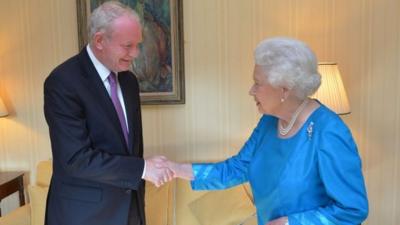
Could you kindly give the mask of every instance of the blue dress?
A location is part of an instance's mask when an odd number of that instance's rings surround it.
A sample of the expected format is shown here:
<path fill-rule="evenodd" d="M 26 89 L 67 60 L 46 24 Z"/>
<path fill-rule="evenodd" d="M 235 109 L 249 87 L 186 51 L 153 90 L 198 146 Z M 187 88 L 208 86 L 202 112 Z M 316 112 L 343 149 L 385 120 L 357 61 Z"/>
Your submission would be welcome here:
<path fill-rule="evenodd" d="M 338 116 L 323 104 L 314 111 L 296 134 L 290 138 L 284 139 L 278 137 L 277 127 L 278 119 L 272 116 L 263 115 L 250 137 L 238 154 L 224 161 L 216 163 L 201 163 L 192 165 L 194 175 L 194 179 L 191 183 L 193 190 L 212 190 L 225 189 L 248 181 L 251 186 L 257 211 L 258 225 L 265 225 L 270 221 L 286 215 L 289 220 L 289 225 L 347 225 L 360 224 L 368 215 L 368 204 L 364 181 L 361 169 L 361 162 L 356 145 L 348 128 Z"/>

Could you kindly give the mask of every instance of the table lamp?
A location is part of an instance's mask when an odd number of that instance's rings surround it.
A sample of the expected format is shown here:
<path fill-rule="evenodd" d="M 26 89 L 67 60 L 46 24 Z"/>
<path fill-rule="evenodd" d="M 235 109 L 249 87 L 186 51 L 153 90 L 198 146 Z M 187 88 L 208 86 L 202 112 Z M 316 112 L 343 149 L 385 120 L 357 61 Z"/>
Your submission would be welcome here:
<path fill-rule="evenodd" d="M 322 103 L 335 112 L 340 115 L 347 114 L 351 113 L 349 103 L 343 83 L 340 74 L 338 67 L 336 63 L 325 62 L 323 63 L 319 63 L 318 68 L 321 75 L 321 84 L 319 88 L 316 93 L 311 97 L 317 99 Z"/>

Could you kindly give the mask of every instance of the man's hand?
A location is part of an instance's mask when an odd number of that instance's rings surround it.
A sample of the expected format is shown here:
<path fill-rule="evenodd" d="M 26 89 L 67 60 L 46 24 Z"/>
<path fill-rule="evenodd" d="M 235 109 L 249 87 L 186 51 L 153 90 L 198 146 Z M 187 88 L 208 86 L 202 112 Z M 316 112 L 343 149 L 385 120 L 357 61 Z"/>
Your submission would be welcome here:
<path fill-rule="evenodd" d="M 160 187 L 161 186 L 165 183 L 170 181 L 174 178 L 174 174 L 172 170 L 168 167 L 168 161 L 166 157 L 164 156 L 152 156 L 154 157 L 147 158 L 145 159 L 146 165 L 146 170 L 144 175 L 144 179 L 153 183 L 156 187 Z"/>

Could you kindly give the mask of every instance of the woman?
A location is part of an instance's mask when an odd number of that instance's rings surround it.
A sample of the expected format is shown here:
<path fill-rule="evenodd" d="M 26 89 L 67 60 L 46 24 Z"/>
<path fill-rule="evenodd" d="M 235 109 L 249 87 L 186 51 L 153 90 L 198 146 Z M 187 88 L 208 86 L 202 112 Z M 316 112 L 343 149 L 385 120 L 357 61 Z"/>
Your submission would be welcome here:
<path fill-rule="evenodd" d="M 212 190 L 228 188 L 249 181 L 251 185 L 257 210 L 258 224 L 263 225 L 298 225 L 302 224 L 319 225 L 342 225 L 359 224 L 366 219 L 368 212 L 368 204 L 361 166 L 361 161 L 355 144 L 349 129 L 336 114 L 316 100 L 309 98 L 320 86 L 320 76 L 317 70 L 317 59 L 307 45 L 297 40 L 285 38 L 273 38 L 262 41 L 255 50 L 254 83 L 250 90 L 250 95 L 253 96 L 259 111 L 263 115 L 250 137 L 238 154 L 224 161 L 217 163 L 185 164 L 171 164 L 177 176 L 190 179 L 193 190 Z"/>

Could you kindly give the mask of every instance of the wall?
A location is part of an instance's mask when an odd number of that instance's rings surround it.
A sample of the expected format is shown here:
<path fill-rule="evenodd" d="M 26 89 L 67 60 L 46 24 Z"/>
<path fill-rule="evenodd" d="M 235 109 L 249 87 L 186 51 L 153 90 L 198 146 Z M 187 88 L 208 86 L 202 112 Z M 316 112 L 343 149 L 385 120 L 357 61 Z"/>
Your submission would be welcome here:
<path fill-rule="evenodd" d="M 11 113 L 9 117 L 0 119 L 0 170 L 16 170 L 33 171 L 37 162 L 51 157 L 50 145 L 47 128 L 43 115 L 43 80 L 55 66 L 77 52 L 77 34 L 75 8 L 75 1 L 29 0 L 20 0 L 10 1 L 0 0 L 0 94 Z M 3 213 L 7 213 L 11 209 L 16 207 L 16 194 L 1 202 Z M 34 177 L 27 175 L 26 184 Z"/>
<path fill-rule="evenodd" d="M 254 0 L 250 1 L 234 0 L 184 0 L 185 62 L 187 104 L 171 106 L 143 106 L 143 115 L 146 155 L 164 154 L 173 159 L 181 161 L 222 159 L 238 151 L 259 118 L 252 98 L 247 94 L 252 81 L 252 51 L 258 42 L 268 36 L 281 35 L 297 37 L 307 42 L 315 51 L 321 61 L 336 61 L 339 65 L 349 97 L 352 113 L 343 117 L 350 127 L 358 143 L 362 158 L 370 202 L 370 216 L 366 224 L 400 224 L 400 197 L 397 193 L 400 183 L 399 151 L 400 113 L 400 2 L 396 0 L 355 0 L 351 1 L 339 0 Z M 13 112 L 12 116 L 0 121 L 0 170 L 20 169 L 33 170 L 37 161 L 51 157 L 47 129 L 42 113 L 42 84 L 45 77 L 54 66 L 78 51 L 77 47 L 75 1 L 49 0 L 17 0 L 13 1 L 0 1 L 0 93 Z M 7 199 L 2 206 L 8 210 L 15 207 L 13 199 Z"/>

